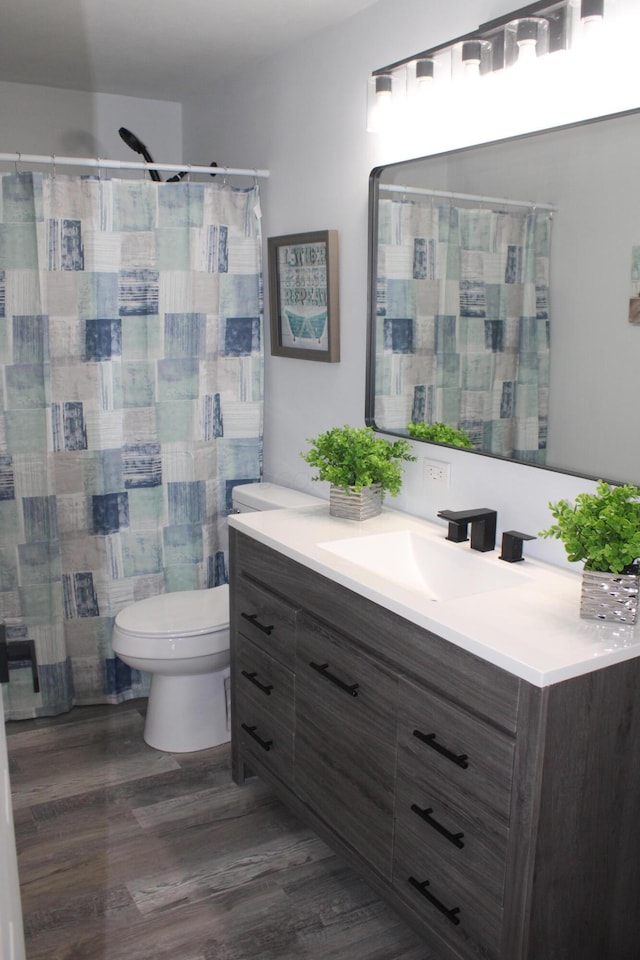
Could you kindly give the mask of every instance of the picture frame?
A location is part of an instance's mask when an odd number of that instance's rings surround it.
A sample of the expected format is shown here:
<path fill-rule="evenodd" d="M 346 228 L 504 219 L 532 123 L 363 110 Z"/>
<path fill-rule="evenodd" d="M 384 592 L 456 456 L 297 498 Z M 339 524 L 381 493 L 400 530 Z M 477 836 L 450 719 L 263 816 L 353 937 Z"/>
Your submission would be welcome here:
<path fill-rule="evenodd" d="M 336 230 L 323 230 L 268 238 L 268 263 L 271 351 L 272 355 L 313 361 L 340 362 L 339 325 L 338 236 Z"/>

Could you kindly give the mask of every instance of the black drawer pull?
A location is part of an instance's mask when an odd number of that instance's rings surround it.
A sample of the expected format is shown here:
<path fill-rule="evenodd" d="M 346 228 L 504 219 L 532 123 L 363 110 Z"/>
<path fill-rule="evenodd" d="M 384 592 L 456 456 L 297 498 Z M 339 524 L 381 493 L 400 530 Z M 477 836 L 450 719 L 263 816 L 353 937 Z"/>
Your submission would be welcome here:
<path fill-rule="evenodd" d="M 454 834 L 449 831 L 432 816 L 433 808 L 428 808 L 422 809 L 414 802 L 411 806 L 411 810 L 423 819 L 427 823 L 453 844 L 461 850 L 464 846 L 462 839 L 465 833 L 461 832 Z"/>
<path fill-rule="evenodd" d="M 357 690 L 360 685 L 358 683 L 348 684 L 343 681 L 328 671 L 329 663 L 319 664 L 310 661 L 309 666 L 321 675 L 349 694 L 354 697 L 358 696 Z"/>
<path fill-rule="evenodd" d="M 256 732 L 256 726 L 249 726 L 243 723 L 241 725 L 244 730 L 266 751 L 270 750 L 273 744 L 272 740 L 264 741 Z"/>
<path fill-rule="evenodd" d="M 461 912 L 459 907 L 449 909 L 432 894 L 426 889 L 430 882 L 426 880 L 421 883 L 412 876 L 410 876 L 407 881 L 416 889 L 445 916 L 455 925 L 460 925 L 460 919 L 457 915 Z"/>
<path fill-rule="evenodd" d="M 432 748 L 452 762 L 464 769 L 468 768 L 468 755 L 464 754 L 460 755 L 456 755 L 440 744 L 435 741 L 436 733 L 425 734 L 418 730 L 413 730 L 413 736 L 414 736 Z"/>
<path fill-rule="evenodd" d="M 257 678 L 257 672 L 252 672 L 250 673 L 245 670 L 241 670 L 242 675 L 247 679 L 265 694 L 269 696 L 273 688 L 273 684 L 265 685 L 255 678 Z"/>
<path fill-rule="evenodd" d="M 274 625 L 264 625 L 259 622 L 256 614 L 248 614 L 244 612 L 241 612 L 241 617 L 245 619 L 251 623 L 264 633 L 269 636 L 274 629 Z"/>

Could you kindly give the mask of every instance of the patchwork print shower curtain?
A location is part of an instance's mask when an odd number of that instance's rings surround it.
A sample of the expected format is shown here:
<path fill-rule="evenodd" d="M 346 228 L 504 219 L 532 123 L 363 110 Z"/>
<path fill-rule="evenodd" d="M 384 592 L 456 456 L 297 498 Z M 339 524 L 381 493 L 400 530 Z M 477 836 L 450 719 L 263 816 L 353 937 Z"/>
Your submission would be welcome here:
<path fill-rule="evenodd" d="M 409 421 L 444 422 L 468 432 L 475 450 L 544 464 L 547 432 L 550 349 L 549 286 L 551 219 L 549 212 L 535 210 L 472 208 L 423 197 L 380 200 L 379 209 L 375 422 L 393 429 L 405 429 Z"/>
<path fill-rule="evenodd" d="M 78 704 L 116 702 L 146 693 L 146 678 L 114 658 L 110 641 L 114 617 L 124 605 L 161 592 L 210 587 L 227 580 L 226 522 L 233 485 L 260 478 L 262 457 L 262 276 L 258 187 L 238 190 L 225 185 L 77 178 L 24 173 L 1 176 L 0 226 L 0 619 L 5 621 L 8 643 L 32 640 L 38 661 L 39 693 L 34 693 L 30 663 L 11 662 L 10 682 L 2 687 L 7 718 L 55 714 Z"/>

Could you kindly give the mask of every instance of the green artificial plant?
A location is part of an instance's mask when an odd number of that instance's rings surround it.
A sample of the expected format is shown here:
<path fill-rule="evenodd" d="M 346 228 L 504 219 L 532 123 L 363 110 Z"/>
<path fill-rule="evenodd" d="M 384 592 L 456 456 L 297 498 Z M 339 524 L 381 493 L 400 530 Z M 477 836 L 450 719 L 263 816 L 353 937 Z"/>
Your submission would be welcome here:
<path fill-rule="evenodd" d="M 412 438 L 450 445 L 469 449 L 472 445 L 471 441 L 468 435 L 464 430 L 456 428 L 444 423 L 440 422 L 427 423 L 422 421 L 416 422 L 409 422 L 407 426 L 408 433 Z"/>
<path fill-rule="evenodd" d="M 578 495 L 574 506 L 563 499 L 554 504 L 550 503 L 549 508 L 556 522 L 549 528 L 540 532 L 540 536 L 547 538 L 551 537 L 562 540 L 570 561 L 583 561 L 586 570 L 618 574 L 624 572 L 636 572 L 636 562 L 640 556 L 640 489 L 632 484 L 609 486 L 605 481 L 599 481 L 594 494 L 583 493 Z"/>
<path fill-rule="evenodd" d="M 408 440 L 399 440 L 392 443 L 375 435 L 373 427 L 355 428 L 345 425 L 341 427 L 335 427 L 313 439 L 306 439 L 312 446 L 310 450 L 301 454 L 302 458 L 317 470 L 317 475 L 311 479 L 326 481 L 347 491 L 351 489 L 357 492 L 363 488 L 380 483 L 383 497 L 386 491 L 395 496 L 399 493 L 402 481 L 402 461 L 415 461 Z"/>

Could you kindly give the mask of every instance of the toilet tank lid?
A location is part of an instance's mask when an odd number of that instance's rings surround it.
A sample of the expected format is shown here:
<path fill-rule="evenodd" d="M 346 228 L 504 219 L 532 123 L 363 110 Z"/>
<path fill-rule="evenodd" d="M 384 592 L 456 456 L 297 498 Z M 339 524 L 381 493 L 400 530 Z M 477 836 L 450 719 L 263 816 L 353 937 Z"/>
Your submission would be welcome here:
<path fill-rule="evenodd" d="M 247 506 L 257 510 L 263 510 L 316 505 L 320 502 L 319 498 L 290 488 L 267 482 L 239 484 L 233 488 L 232 497 L 234 506 Z"/>

